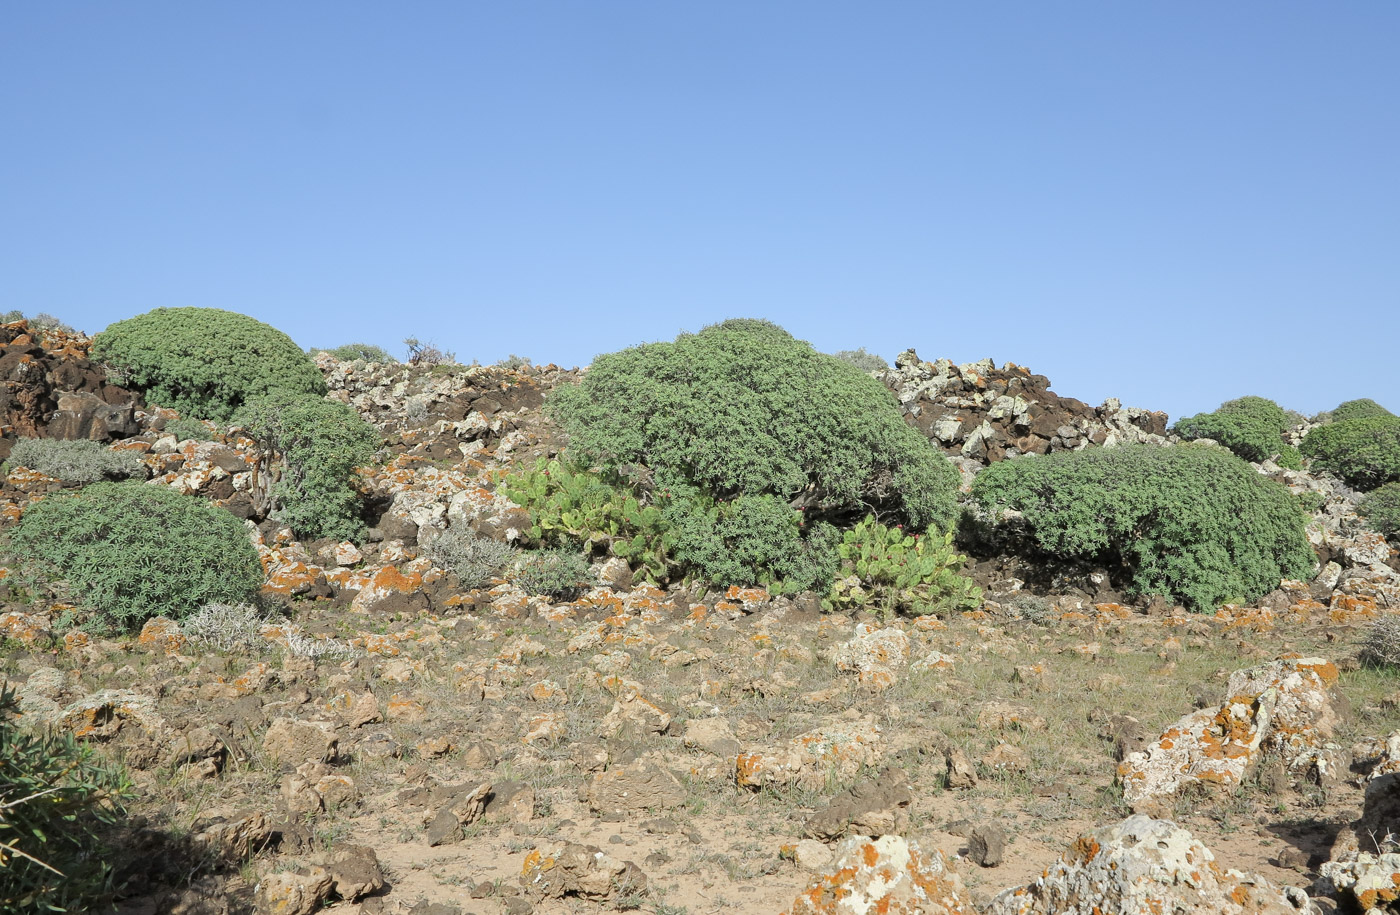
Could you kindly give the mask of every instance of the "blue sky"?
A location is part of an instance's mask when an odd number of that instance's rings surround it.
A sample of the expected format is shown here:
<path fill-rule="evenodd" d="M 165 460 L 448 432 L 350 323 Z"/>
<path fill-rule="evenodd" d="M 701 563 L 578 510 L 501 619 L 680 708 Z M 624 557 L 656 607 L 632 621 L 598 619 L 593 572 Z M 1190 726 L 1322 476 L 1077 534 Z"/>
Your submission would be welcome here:
<path fill-rule="evenodd" d="M 567 365 L 734 316 L 768 317 L 827 352 L 861 346 L 890 358 L 911 346 L 927 359 L 1016 361 L 1050 377 L 1058 393 L 1097 403 L 1110 396 L 1180 417 L 1252 393 L 1310 413 L 1365 395 L 1400 410 L 1400 57 L 1400 3 L 1304 3 L 576 3 L 11 3 L 0 14 L 0 310 L 48 311 L 89 332 L 154 307 L 196 305 L 238 310 L 280 327 L 305 347 L 367 341 L 396 351 L 410 334 L 487 363 L 514 353 Z"/>

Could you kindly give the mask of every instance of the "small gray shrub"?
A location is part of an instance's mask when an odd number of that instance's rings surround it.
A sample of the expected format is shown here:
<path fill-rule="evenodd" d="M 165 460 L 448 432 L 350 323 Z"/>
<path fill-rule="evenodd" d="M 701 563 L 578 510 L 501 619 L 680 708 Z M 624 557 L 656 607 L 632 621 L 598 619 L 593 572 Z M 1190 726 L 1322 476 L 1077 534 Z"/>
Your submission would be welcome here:
<path fill-rule="evenodd" d="M 320 639 L 306 635 L 298 628 L 287 628 L 281 642 L 283 649 L 293 657 L 309 659 L 313 661 L 325 660 L 330 661 L 350 660 L 363 656 L 363 651 L 343 641 L 333 638 Z"/>
<path fill-rule="evenodd" d="M 532 364 L 529 357 L 523 357 L 512 353 L 505 359 L 499 363 L 500 367 L 509 370 L 518 370 Z"/>
<path fill-rule="evenodd" d="M 890 367 L 884 358 L 876 354 L 867 352 L 863 346 L 855 350 L 848 350 L 835 353 L 835 357 L 851 363 L 866 373 L 888 371 Z"/>
<path fill-rule="evenodd" d="M 214 437 L 213 433 L 203 421 L 190 417 L 180 417 L 166 423 L 163 431 L 174 436 L 179 442 L 190 441 L 212 441 Z"/>
<path fill-rule="evenodd" d="M 257 653 L 266 648 L 267 643 L 260 633 L 261 628 L 273 621 L 269 615 L 253 605 L 211 602 L 200 608 L 197 612 L 180 623 L 181 630 L 187 639 L 204 649 L 222 653 Z"/>
<path fill-rule="evenodd" d="M 574 600 L 581 592 L 592 584 L 591 575 L 588 564 L 581 554 L 565 549 L 528 551 L 516 564 L 514 578 L 517 585 L 530 594 L 547 596 L 559 600 Z"/>
<path fill-rule="evenodd" d="M 510 565 L 517 552 L 515 548 L 504 542 L 481 536 L 469 528 L 449 528 L 425 547 L 425 554 L 438 568 L 455 570 L 462 588 L 470 590 L 485 587 Z"/>
<path fill-rule="evenodd" d="M 1392 667 L 1400 667 L 1400 617 L 1393 615 L 1384 615 L 1371 624 L 1363 638 L 1360 654 L 1360 659 L 1364 662 L 1375 666 Z"/>
<path fill-rule="evenodd" d="M 1022 592 L 1017 594 L 1005 605 L 1013 617 L 1037 625 L 1048 625 L 1053 621 L 1054 613 L 1054 607 L 1048 599 L 1028 592 Z"/>
<path fill-rule="evenodd" d="M 12 449 L 9 462 L 13 466 L 21 466 L 69 482 L 84 483 L 145 477 L 145 466 L 138 454 L 128 451 L 114 451 L 92 440 L 19 439 Z"/>

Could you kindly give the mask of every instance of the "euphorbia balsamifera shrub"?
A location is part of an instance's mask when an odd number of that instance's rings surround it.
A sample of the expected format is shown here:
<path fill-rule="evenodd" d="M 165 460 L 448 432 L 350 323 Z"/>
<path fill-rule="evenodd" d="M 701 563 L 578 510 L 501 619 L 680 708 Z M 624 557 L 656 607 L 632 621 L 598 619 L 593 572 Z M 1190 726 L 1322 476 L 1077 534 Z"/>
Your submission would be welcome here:
<path fill-rule="evenodd" d="M 1363 398 L 1344 402 L 1331 411 L 1331 422 L 1339 422 L 1357 419 L 1394 416 L 1393 413 L 1370 398 Z"/>
<path fill-rule="evenodd" d="M 1276 458 L 1281 467 L 1301 469 L 1300 455 L 1297 450 L 1283 441 L 1282 434 L 1291 425 L 1286 412 L 1273 401 L 1262 397 L 1248 396 L 1223 403 L 1216 412 L 1199 414 L 1179 420 L 1174 427 L 1177 434 L 1188 440 L 1203 439 L 1215 440 L 1245 460 L 1257 463 Z"/>
<path fill-rule="evenodd" d="M 1284 578 L 1309 577 L 1316 563 L 1304 532 L 1304 516 L 1287 489 L 1261 475 L 1225 449 L 1202 445 L 1125 445 L 1120 447 L 1025 457 L 996 463 L 977 476 L 971 493 L 978 504 L 995 518 L 1006 508 L 1021 513 L 1037 548 L 1056 557 L 1125 564 L 1132 572 L 1132 590 L 1142 594 L 1159 594 L 1200 610 L 1231 600 L 1251 600 L 1276 588 Z"/>
<path fill-rule="evenodd" d="M 747 566 L 773 571 L 765 555 L 776 552 L 775 506 L 785 510 L 781 538 L 809 540 L 829 522 L 847 523 L 871 511 L 915 528 L 947 528 L 954 516 L 958 475 L 944 456 L 904 422 L 893 397 L 879 382 L 844 360 L 820 353 L 768 321 L 732 320 L 668 342 L 642 345 L 599 357 L 579 384 L 556 392 L 550 409 L 569 433 L 573 455 L 615 473 L 644 467 L 659 501 L 670 500 L 677 523 L 688 505 L 696 514 L 676 550 L 677 559 L 702 571 Z M 717 544 L 735 545 L 737 537 L 747 558 L 721 563 Z M 834 570 L 834 551 L 824 548 L 821 564 Z M 751 521 L 765 530 L 742 530 Z"/>
<path fill-rule="evenodd" d="M 274 488 L 274 516 L 288 524 L 300 538 L 355 539 L 364 532 L 360 497 L 353 484 L 354 469 L 370 462 L 380 442 L 379 434 L 352 407 L 323 398 L 280 391 L 250 401 L 235 419 L 262 444 L 273 452 L 281 474 Z"/>
<path fill-rule="evenodd" d="M 1358 490 L 1369 491 L 1390 482 L 1400 481 L 1400 416 L 1373 416 L 1335 422 L 1312 429 L 1302 442 L 1302 453 L 1312 460 L 1314 468 L 1330 471 Z"/>
<path fill-rule="evenodd" d="M 93 356 L 124 376 L 126 384 L 143 392 L 149 402 L 201 418 L 225 421 L 245 402 L 279 389 L 301 394 L 324 395 L 326 384 L 311 358 L 285 333 L 248 316 L 213 308 L 185 307 L 158 309 L 111 325 L 94 339 Z"/>
<path fill-rule="evenodd" d="M 1400 483 L 1388 483 L 1367 494 L 1358 506 L 1358 511 L 1372 529 L 1391 539 L 1400 539 Z"/>
<path fill-rule="evenodd" d="M 264 579 L 259 559 L 242 522 L 227 511 L 199 498 L 164 487 L 133 482 L 95 483 L 75 492 L 50 495 L 26 508 L 12 536 L 12 545 L 20 558 L 68 583 L 72 597 L 120 627 L 134 629 L 156 615 L 180 619 L 212 601 L 241 602 L 254 598 Z"/>

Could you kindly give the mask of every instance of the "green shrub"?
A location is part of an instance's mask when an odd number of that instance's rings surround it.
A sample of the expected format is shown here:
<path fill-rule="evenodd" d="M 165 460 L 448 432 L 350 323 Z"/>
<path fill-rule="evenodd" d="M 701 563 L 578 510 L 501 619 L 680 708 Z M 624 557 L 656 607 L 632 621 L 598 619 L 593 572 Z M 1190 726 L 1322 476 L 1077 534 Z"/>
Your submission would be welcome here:
<path fill-rule="evenodd" d="M 887 361 L 877 354 L 867 352 L 863 347 L 853 350 L 839 351 L 833 355 L 837 358 L 846 361 L 854 365 L 865 373 L 888 371 L 890 367 Z"/>
<path fill-rule="evenodd" d="M 505 494 L 530 513 L 532 526 L 526 533 L 528 542 L 552 546 L 572 546 L 623 558 L 646 579 L 662 585 L 670 578 L 673 540 L 662 511 L 654 505 L 647 505 L 622 482 L 608 483 L 600 475 L 556 461 L 540 459 L 534 468 L 506 478 L 502 483 Z"/>
<path fill-rule="evenodd" d="M 21 438 L 14 445 L 8 461 L 13 466 L 22 466 L 64 481 L 80 483 L 88 483 L 104 480 L 118 480 L 145 476 L 146 468 L 139 454 L 129 451 L 115 451 L 95 441 Z"/>
<path fill-rule="evenodd" d="M 1342 422 L 1357 419 L 1394 416 L 1394 414 L 1371 399 L 1364 398 L 1347 401 L 1336 407 L 1330 414 L 1331 422 Z"/>
<path fill-rule="evenodd" d="M 838 529 L 825 521 L 805 522 L 802 514 L 772 495 L 742 496 L 719 502 L 690 489 L 673 494 L 662 508 L 676 563 L 689 574 L 717 586 L 762 584 L 775 594 L 827 588 L 839 565 L 837 550 L 840 537 Z"/>
<path fill-rule="evenodd" d="M 122 804 L 133 793 L 122 769 L 101 763 L 69 734 L 25 734 L 18 727 L 19 706 L 13 690 L 6 684 L 0 688 L 0 911 L 17 915 L 25 913 L 79 913 L 95 911 L 112 896 L 112 868 L 106 863 L 111 854 L 103 835 L 124 814 Z"/>
<path fill-rule="evenodd" d="M 1132 590 L 1144 594 L 1160 594 L 1198 609 L 1210 608 L 1229 598 L 1253 599 L 1277 587 L 1282 578 L 1308 577 L 1316 562 L 1305 535 L 1303 512 L 1287 489 L 1261 475 L 1225 450 L 1206 446 L 1127 445 L 1003 461 L 978 474 L 971 495 L 985 510 L 995 513 L 1007 508 L 1021 512 L 1037 547 L 1059 558 L 1124 563 L 1132 572 Z"/>
<path fill-rule="evenodd" d="M 279 391 L 250 401 L 237 416 L 237 422 L 282 461 L 282 475 L 274 487 L 274 516 L 288 524 L 303 539 L 331 538 L 344 541 L 357 538 L 364 532 L 359 495 L 353 485 L 353 470 L 370 462 L 380 441 L 378 432 L 350 406 L 322 398 Z"/>
<path fill-rule="evenodd" d="M 51 495 L 27 507 L 11 538 L 18 555 L 67 581 L 75 598 L 120 626 L 135 629 L 151 617 L 162 615 L 177 619 L 187 616 L 209 601 L 239 602 L 253 598 L 264 580 L 259 559 L 242 522 L 225 510 L 199 498 L 163 487 L 134 482 L 112 483 L 94 483 L 76 492 Z"/>
<path fill-rule="evenodd" d="M 388 363 L 397 361 L 388 351 L 377 345 L 362 343 L 351 343 L 324 351 L 340 361 L 363 361 L 373 363 Z"/>
<path fill-rule="evenodd" d="M 945 457 L 903 419 L 891 394 L 876 380 L 845 360 L 819 353 L 770 322 L 734 319 L 669 342 L 643 345 L 599 357 L 579 384 L 556 392 L 549 407 L 568 432 L 574 456 L 614 475 L 642 467 L 654 486 L 655 498 L 676 538 L 674 559 L 690 572 L 717 583 L 765 580 L 809 581 L 826 588 L 819 575 L 833 573 L 837 563 L 827 527 L 849 523 L 871 511 L 916 527 L 947 528 L 954 516 L 959 476 Z"/>
<path fill-rule="evenodd" d="M 214 433 L 200 420 L 188 417 L 179 417 L 166 423 L 163 431 L 176 437 L 177 441 L 213 441 Z"/>
<path fill-rule="evenodd" d="M 1328 470 L 1359 490 L 1368 491 L 1390 482 L 1400 481 L 1400 416 L 1375 416 L 1337 422 L 1313 428 L 1302 443 L 1302 453 L 1312 460 L 1314 468 Z"/>
<path fill-rule="evenodd" d="M 455 571 L 461 587 L 468 590 L 485 587 L 510 565 L 517 551 L 508 543 L 481 536 L 469 528 L 452 527 L 445 531 L 430 542 L 425 549 L 425 554 L 437 567 Z"/>
<path fill-rule="evenodd" d="M 1179 420 L 1174 427 L 1178 435 L 1188 440 L 1207 438 L 1218 442 L 1244 460 L 1258 463 L 1278 457 L 1280 466 L 1301 469 L 1301 460 L 1296 450 L 1283 441 L 1282 433 L 1291 426 L 1287 413 L 1273 401 L 1260 397 L 1248 396 L 1223 403 L 1216 412 L 1199 414 Z"/>
<path fill-rule="evenodd" d="M 279 389 L 302 394 L 323 395 L 326 391 L 324 380 L 312 360 L 287 335 L 248 316 L 212 308 L 161 308 L 111 325 L 94 339 L 93 358 L 103 361 L 124 377 L 126 384 L 143 392 L 149 402 L 202 418 L 225 421 L 245 402 Z"/>
<path fill-rule="evenodd" d="M 1359 506 L 1359 513 L 1364 517 L 1371 528 L 1389 539 L 1400 539 L 1400 482 L 1392 482 L 1379 487 L 1365 496 Z"/>
<path fill-rule="evenodd" d="M 899 528 L 890 528 L 869 517 L 845 533 L 838 551 L 842 564 L 841 572 L 824 604 L 830 609 L 872 609 L 884 616 L 897 612 L 920 615 L 976 609 L 981 603 L 982 590 L 959 572 L 966 558 L 954 551 L 951 531 L 941 536 L 909 535 Z"/>
<path fill-rule="evenodd" d="M 529 594 L 547 596 L 559 600 L 572 600 L 592 584 L 588 563 L 579 553 L 566 549 L 550 549 L 527 552 L 517 561 L 513 577 L 517 585 Z"/>

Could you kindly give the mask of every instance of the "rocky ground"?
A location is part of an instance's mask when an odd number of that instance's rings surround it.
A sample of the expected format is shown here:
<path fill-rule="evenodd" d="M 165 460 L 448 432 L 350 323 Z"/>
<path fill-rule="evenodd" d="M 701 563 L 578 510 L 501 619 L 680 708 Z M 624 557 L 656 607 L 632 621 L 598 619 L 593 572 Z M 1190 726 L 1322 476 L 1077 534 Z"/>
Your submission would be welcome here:
<path fill-rule="evenodd" d="M 211 442 L 179 441 L 161 431 L 170 414 L 138 408 L 82 433 L 143 454 L 155 482 L 207 496 L 247 519 L 267 566 L 269 606 L 258 619 L 231 614 L 212 635 L 157 618 L 136 637 L 102 637 L 73 627 L 71 599 L 9 576 L 0 622 L 3 676 L 19 688 L 26 719 L 71 731 L 130 766 L 138 789 L 119 865 L 132 884 L 123 913 L 432 913 L 998 912 L 1302 911 L 1393 902 L 1400 873 L 1396 797 L 1400 768 L 1400 687 L 1394 671 L 1359 663 L 1360 640 L 1374 623 L 1400 610 L 1400 557 L 1355 518 L 1355 495 L 1332 480 L 1261 466 L 1295 489 L 1319 493 L 1310 535 L 1325 562 L 1315 582 L 1288 582 L 1254 606 L 1194 615 L 1160 601 L 1124 603 L 1107 569 L 1031 570 L 1003 556 L 975 557 L 971 569 L 988 589 L 982 609 L 951 618 L 882 619 L 823 613 L 815 596 L 774 598 L 758 588 L 717 592 L 638 585 L 618 561 L 598 568 L 600 585 L 572 602 L 550 602 L 507 583 L 467 592 L 421 548 L 449 525 L 511 540 L 525 518 L 495 487 L 501 471 L 558 451 L 561 439 L 538 409 L 545 394 L 574 373 L 553 368 L 375 367 L 320 358 L 334 396 L 353 405 L 385 434 L 384 461 L 363 475 L 375 526 L 365 543 L 302 543 L 257 513 L 264 458 L 252 441 L 219 429 Z M 1024 369 L 922 363 L 908 353 L 886 377 L 916 424 L 971 467 L 1019 451 L 1096 446 L 1109 436 L 1164 440 L 1165 416 L 1059 399 Z M 10 524 L 30 498 L 64 485 L 26 470 L 11 470 L 0 492 L 0 518 Z M 88 382 L 94 393 L 107 410 L 124 392 Z"/>

